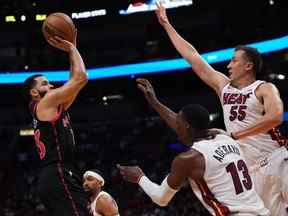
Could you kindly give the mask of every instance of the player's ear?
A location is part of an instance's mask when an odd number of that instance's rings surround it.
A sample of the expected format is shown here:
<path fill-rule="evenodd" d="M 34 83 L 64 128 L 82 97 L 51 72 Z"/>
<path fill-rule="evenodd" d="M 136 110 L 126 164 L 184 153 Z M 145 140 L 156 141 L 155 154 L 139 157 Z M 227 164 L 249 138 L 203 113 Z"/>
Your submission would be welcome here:
<path fill-rule="evenodd" d="M 38 91 L 37 90 L 33 88 L 33 89 L 30 90 L 30 93 L 32 97 L 35 97 L 39 95 Z"/>
<path fill-rule="evenodd" d="M 247 70 L 252 70 L 254 66 L 255 65 L 251 62 L 247 62 L 246 67 Z"/>

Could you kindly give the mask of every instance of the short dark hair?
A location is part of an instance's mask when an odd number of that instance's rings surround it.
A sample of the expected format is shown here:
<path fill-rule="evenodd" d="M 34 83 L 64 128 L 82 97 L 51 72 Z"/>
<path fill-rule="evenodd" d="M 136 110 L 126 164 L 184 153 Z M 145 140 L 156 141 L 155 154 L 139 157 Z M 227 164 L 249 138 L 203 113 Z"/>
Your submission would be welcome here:
<path fill-rule="evenodd" d="M 260 52 L 255 48 L 250 47 L 242 45 L 240 45 L 235 48 L 235 51 L 237 51 L 241 50 L 245 52 L 245 55 L 248 60 L 249 61 L 253 63 L 253 66 L 255 75 L 259 74 L 261 72 L 263 64 L 263 61 Z"/>
<path fill-rule="evenodd" d="M 33 75 L 27 78 L 24 82 L 22 86 L 22 91 L 24 98 L 28 101 L 32 100 L 31 99 L 31 97 L 30 90 L 35 86 L 36 82 L 35 78 L 43 76 L 42 74 L 36 74 L 34 75 Z"/>
<path fill-rule="evenodd" d="M 190 104 L 185 106 L 184 106 L 181 110 L 184 116 L 184 118 L 188 123 L 191 127 L 199 130 L 203 130 L 208 129 L 210 122 L 209 113 L 207 109 L 202 106 L 198 104 Z"/>

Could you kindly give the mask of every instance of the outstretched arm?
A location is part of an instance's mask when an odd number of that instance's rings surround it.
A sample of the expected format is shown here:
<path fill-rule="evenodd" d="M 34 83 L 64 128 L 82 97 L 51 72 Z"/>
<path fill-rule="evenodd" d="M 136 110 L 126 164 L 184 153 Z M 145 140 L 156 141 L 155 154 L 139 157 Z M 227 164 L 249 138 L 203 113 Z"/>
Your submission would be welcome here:
<path fill-rule="evenodd" d="M 39 103 L 38 110 L 42 108 L 46 110 L 53 109 L 57 108 L 59 105 L 63 105 L 67 109 L 71 104 L 79 92 L 84 86 L 88 80 L 84 63 L 80 54 L 74 44 L 68 41 L 62 39 L 56 36 L 55 37 L 51 37 L 47 40 L 51 45 L 68 53 L 70 60 L 70 78 L 67 83 L 60 87 L 61 88 L 54 89 L 48 92 Z"/>
<path fill-rule="evenodd" d="M 166 106 L 161 103 L 157 98 L 155 94 L 154 89 L 150 82 L 146 79 L 140 78 L 136 80 L 138 88 L 143 92 L 147 101 L 152 107 L 168 125 L 171 128 L 175 130 L 176 130 L 176 118 L 177 114 Z"/>
<path fill-rule="evenodd" d="M 264 83 L 257 88 L 255 92 L 257 97 L 258 98 L 263 102 L 264 106 L 264 115 L 260 120 L 256 122 L 252 125 L 243 130 L 234 132 L 231 134 L 234 139 L 241 139 L 243 138 L 261 133 L 266 133 L 275 127 L 281 124 L 283 120 L 283 103 L 280 97 L 279 91 L 278 90 L 273 84 L 269 83 Z"/>
<path fill-rule="evenodd" d="M 161 3 L 157 2 L 157 8 L 156 13 L 159 22 L 163 27 L 167 33 L 171 41 L 176 49 L 181 55 L 184 58 L 190 63 L 194 72 L 208 85 L 215 90 L 219 97 L 221 94 L 222 88 L 230 81 L 228 77 L 221 73 L 213 69 L 201 56 L 195 48 L 180 36 L 170 23 L 167 17 L 165 7 Z"/>
<path fill-rule="evenodd" d="M 138 183 L 145 193 L 151 198 L 153 202 L 161 206 L 166 206 L 180 188 L 184 181 L 189 177 L 193 179 L 197 179 L 203 177 L 204 174 L 205 164 L 203 156 L 197 151 L 191 150 L 191 151 L 183 153 L 177 156 L 173 161 L 171 167 L 171 171 L 169 175 L 162 181 L 161 186 L 151 181 L 143 172 L 139 167 L 135 166 L 123 166 L 117 165 L 124 180 L 133 183 Z"/>
<path fill-rule="evenodd" d="M 171 174 L 162 181 L 161 185 L 159 185 L 153 182 L 147 177 L 145 175 L 141 169 L 137 166 L 125 166 L 117 165 L 118 168 L 124 180 L 133 183 L 139 184 L 139 185 L 143 190 L 152 200 L 152 201 L 160 206 L 166 206 L 173 197 L 178 190 L 178 187 L 174 189 L 170 187 L 168 183 L 168 179 Z"/>
<path fill-rule="evenodd" d="M 71 96 L 64 105 L 64 108 L 67 110 L 72 104 L 76 98 L 80 90 L 84 87 L 87 82 L 82 84 L 84 85 L 77 91 L 72 95 Z M 77 28 L 75 31 L 75 35 L 73 43 L 76 48 L 77 46 Z M 75 70 L 73 68 L 75 64 L 73 64 L 71 57 L 70 59 L 70 71 L 71 71 Z M 83 60 L 82 60 L 84 67 L 84 68 L 86 71 L 85 66 Z M 71 79 L 71 75 L 72 75 L 70 72 L 70 77 Z"/>

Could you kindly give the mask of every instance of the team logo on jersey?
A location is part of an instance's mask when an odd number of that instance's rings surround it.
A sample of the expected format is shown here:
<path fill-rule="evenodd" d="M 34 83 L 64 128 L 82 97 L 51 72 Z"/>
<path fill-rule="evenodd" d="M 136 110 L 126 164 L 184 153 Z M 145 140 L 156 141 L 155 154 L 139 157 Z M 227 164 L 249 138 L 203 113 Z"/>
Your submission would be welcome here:
<path fill-rule="evenodd" d="M 245 104 L 247 100 L 250 96 L 253 93 L 251 92 L 250 92 L 246 94 L 238 93 L 224 93 L 223 96 L 223 101 L 224 105 L 229 104 Z"/>
<path fill-rule="evenodd" d="M 268 165 L 269 161 L 268 163 L 268 158 L 264 158 L 264 159 L 260 161 L 260 167 L 264 167 L 264 166 Z"/>

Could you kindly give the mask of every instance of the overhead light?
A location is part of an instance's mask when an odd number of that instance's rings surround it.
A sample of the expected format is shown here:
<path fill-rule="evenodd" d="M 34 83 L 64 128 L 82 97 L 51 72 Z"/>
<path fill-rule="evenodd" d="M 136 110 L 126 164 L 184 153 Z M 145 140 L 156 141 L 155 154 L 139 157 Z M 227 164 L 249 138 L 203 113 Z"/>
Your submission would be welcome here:
<path fill-rule="evenodd" d="M 5 17 L 5 22 L 16 22 L 16 20 L 15 16 L 11 15 Z"/>
<path fill-rule="evenodd" d="M 21 15 L 21 17 L 20 18 L 22 22 L 26 21 L 26 16 L 25 15 Z"/>
<path fill-rule="evenodd" d="M 36 14 L 35 18 L 37 22 L 38 21 L 42 21 L 46 19 L 47 15 L 45 14 Z"/>
<path fill-rule="evenodd" d="M 269 78 L 272 80 L 285 80 L 286 76 L 284 74 L 280 74 L 273 73 L 269 74 Z"/>
<path fill-rule="evenodd" d="M 213 121 L 217 119 L 220 115 L 219 113 L 213 113 L 209 115 L 210 122 L 211 121 Z"/>
<path fill-rule="evenodd" d="M 281 74 L 278 74 L 277 77 L 279 80 L 284 80 L 285 79 L 285 75 Z"/>
<path fill-rule="evenodd" d="M 19 134 L 21 136 L 33 136 L 34 134 L 34 130 L 32 129 L 20 129 Z"/>

